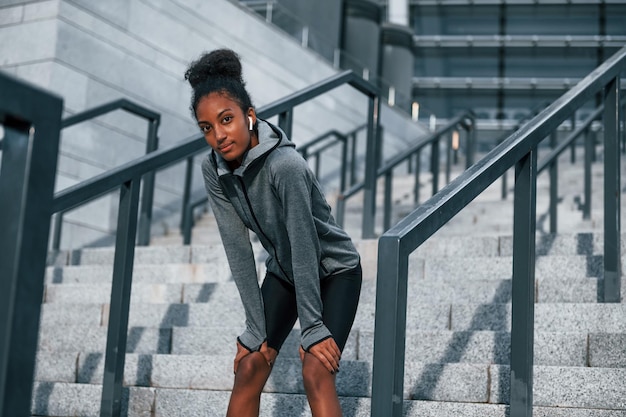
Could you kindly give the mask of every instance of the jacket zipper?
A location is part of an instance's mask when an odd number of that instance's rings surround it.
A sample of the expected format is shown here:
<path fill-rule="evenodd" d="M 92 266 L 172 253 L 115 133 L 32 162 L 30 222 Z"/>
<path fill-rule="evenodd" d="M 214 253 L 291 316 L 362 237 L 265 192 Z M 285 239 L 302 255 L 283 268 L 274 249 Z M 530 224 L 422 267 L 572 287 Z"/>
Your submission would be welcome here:
<path fill-rule="evenodd" d="M 289 276 L 284 269 L 281 264 L 278 257 L 277 250 L 273 242 L 270 240 L 261 227 L 259 222 L 255 214 L 248 196 L 246 188 L 242 178 L 238 177 L 241 186 L 249 209 L 253 220 L 257 227 L 260 232 L 266 240 L 272 247 L 274 254 L 274 258 L 280 269 L 286 278 L 289 278 Z"/>

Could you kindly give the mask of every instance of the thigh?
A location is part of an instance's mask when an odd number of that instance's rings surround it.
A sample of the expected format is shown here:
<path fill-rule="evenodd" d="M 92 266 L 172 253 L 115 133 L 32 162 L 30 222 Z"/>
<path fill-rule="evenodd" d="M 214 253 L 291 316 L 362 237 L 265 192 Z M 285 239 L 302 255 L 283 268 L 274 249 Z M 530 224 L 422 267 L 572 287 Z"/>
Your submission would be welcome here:
<path fill-rule="evenodd" d="M 355 318 L 359 300 L 362 280 L 362 272 L 360 264 L 357 267 L 351 270 L 331 276 L 323 280 L 321 284 L 321 292 L 323 307 L 323 322 L 329 330 L 338 346 L 343 351 Z"/>
<path fill-rule="evenodd" d="M 263 297 L 265 316 L 268 347 L 272 348 L 279 351 L 287 337 L 293 328 L 297 318 L 297 309 L 295 291 L 294 287 L 272 274 L 268 272 L 261 287 Z"/>

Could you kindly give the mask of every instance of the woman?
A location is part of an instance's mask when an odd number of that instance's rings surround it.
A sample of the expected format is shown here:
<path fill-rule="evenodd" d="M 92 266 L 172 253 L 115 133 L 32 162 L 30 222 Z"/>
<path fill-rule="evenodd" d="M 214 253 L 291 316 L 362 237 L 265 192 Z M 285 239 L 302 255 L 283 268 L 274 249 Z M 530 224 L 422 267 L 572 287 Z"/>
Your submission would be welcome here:
<path fill-rule="evenodd" d="M 227 417 L 259 416 L 260 396 L 282 344 L 298 319 L 301 327 L 300 355 L 304 385 L 313 416 L 342 416 L 335 386 L 335 377 L 339 369 L 340 358 L 356 313 L 362 278 L 359 255 L 349 237 L 335 222 L 317 181 L 305 161 L 297 152 L 294 145 L 278 127 L 258 118 L 244 84 L 239 58 L 232 50 L 219 49 L 204 55 L 190 65 L 185 75 L 193 89 L 192 110 L 198 125 L 212 149 L 202 164 L 204 180 L 231 270 L 245 310 L 246 330 L 237 338 L 237 351 L 234 361 L 235 380 L 228 408 Z M 260 289 L 258 283 L 254 256 L 249 237 L 250 230 L 256 234 L 269 255 L 266 261 L 267 273 Z"/>

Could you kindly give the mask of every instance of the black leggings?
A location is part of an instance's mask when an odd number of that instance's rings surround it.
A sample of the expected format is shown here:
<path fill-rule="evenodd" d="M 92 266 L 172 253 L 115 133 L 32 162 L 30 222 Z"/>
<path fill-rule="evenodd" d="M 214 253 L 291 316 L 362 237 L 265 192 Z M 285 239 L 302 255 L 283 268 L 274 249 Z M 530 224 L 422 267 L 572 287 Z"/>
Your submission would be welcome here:
<path fill-rule="evenodd" d="M 359 299 L 362 280 L 362 270 L 360 264 L 354 269 L 333 275 L 323 279 L 320 283 L 321 295 L 323 307 L 322 320 L 332 335 L 339 348 L 343 351 L 356 314 Z M 271 273 L 268 272 L 262 285 L 262 292 L 264 303 L 268 346 L 279 351 L 294 325 L 297 318 L 297 306 L 294 286 Z"/>

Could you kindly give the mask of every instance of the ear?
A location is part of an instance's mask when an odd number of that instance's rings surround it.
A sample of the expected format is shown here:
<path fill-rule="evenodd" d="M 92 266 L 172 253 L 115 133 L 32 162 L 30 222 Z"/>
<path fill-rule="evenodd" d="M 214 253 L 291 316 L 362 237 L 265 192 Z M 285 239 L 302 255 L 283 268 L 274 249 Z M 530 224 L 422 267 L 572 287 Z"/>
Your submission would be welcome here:
<path fill-rule="evenodd" d="M 257 120 L 256 112 L 255 112 L 254 108 L 250 107 L 247 112 L 248 121 L 249 125 L 248 124 L 249 130 L 253 130 L 254 126 L 256 126 Z"/>

